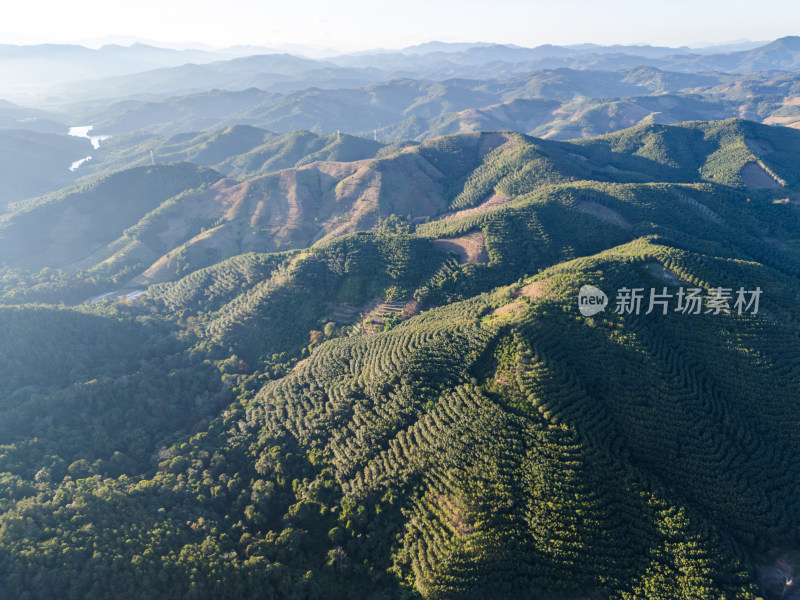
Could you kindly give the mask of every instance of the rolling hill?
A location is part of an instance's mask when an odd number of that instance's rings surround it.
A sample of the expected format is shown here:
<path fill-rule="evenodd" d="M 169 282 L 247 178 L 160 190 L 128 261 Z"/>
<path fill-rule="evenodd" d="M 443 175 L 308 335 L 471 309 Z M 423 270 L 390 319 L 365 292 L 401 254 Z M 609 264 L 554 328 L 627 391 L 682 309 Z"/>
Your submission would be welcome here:
<path fill-rule="evenodd" d="M 736 119 L 671 124 L 647 123 L 595 138 L 556 142 L 509 131 L 454 134 L 399 148 L 371 147 L 372 157 L 348 161 L 319 156 L 334 140 L 300 132 L 292 140 L 247 127 L 174 140 L 162 149 L 210 159 L 270 143 L 278 170 L 236 180 L 206 166 L 178 163 L 136 167 L 105 176 L 92 185 L 18 203 L 0 220 L 0 252 L 34 269 L 102 245 L 94 256 L 108 265 L 138 252 L 140 267 L 124 272 L 141 286 L 156 280 L 143 296 L 71 307 L 25 304 L 54 283 L 3 276 L 0 351 L 0 384 L 0 594 L 9 597 L 114 597 L 461 599 L 777 599 L 792 597 L 800 542 L 797 401 L 800 360 L 799 131 Z M 587 284 L 606 292 L 610 304 L 592 317 L 579 313 L 578 292 Z M 621 310 L 624 290 L 642 290 L 642 311 Z M 60 275 L 68 283 L 93 275 L 88 264 Z M 705 299 L 696 313 L 681 306 L 689 292 Z"/>
<path fill-rule="evenodd" d="M 0 186 L 0 599 L 29 600 L 267 600 L 791 600 L 800 598 L 800 349 L 800 37 L 702 48 L 581 44 L 570 46 L 440 42 L 348 54 L 297 47 L 175 50 L 150 46 L 0 46 Z M 87 125 L 106 137 L 98 147 L 67 132 Z"/>
<path fill-rule="evenodd" d="M 135 101 L 130 99 L 113 103 L 71 108 L 77 121 L 95 124 L 96 131 L 117 136 L 118 142 L 147 133 L 162 137 L 247 125 L 285 134 L 300 128 L 322 134 L 341 132 L 390 141 L 422 140 L 462 131 L 509 129 L 536 136 L 563 139 L 598 136 L 644 122 L 674 123 L 690 120 L 717 120 L 736 116 L 770 124 L 794 125 L 800 122 L 797 101 L 800 91 L 796 73 L 766 71 L 735 74 L 715 73 L 681 73 L 640 65 L 612 71 L 559 68 L 524 72 L 507 76 L 472 74 L 470 78 L 418 79 L 403 77 L 361 87 L 311 88 L 281 94 L 252 88 L 240 91 L 215 90 L 171 97 L 164 100 Z"/>
<path fill-rule="evenodd" d="M 1 221 L 0 240 L 7 265 L 39 270 L 44 266 L 129 273 L 135 286 L 173 279 L 180 274 L 244 252 L 269 252 L 306 248 L 344 234 L 377 228 L 389 215 L 402 215 L 410 223 L 449 222 L 466 213 L 483 213 L 536 194 L 581 185 L 660 183 L 723 186 L 723 192 L 739 190 L 793 203 L 798 193 L 792 158 L 800 147 L 800 135 L 789 129 L 769 127 L 735 119 L 711 123 L 696 122 L 672 125 L 648 124 L 586 141 L 558 142 L 534 138 L 511 132 L 457 134 L 392 151 L 370 141 L 352 137 L 320 136 L 300 132 L 284 137 L 251 128 L 231 128 L 208 135 L 186 136 L 160 146 L 161 153 L 171 149 L 174 157 L 208 164 L 221 158 L 226 150 L 250 150 L 213 166 L 240 174 L 241 180 L 225 178 L 218 172 L 181 163 L 137 167 L 109 175 L 91 185 L 16 205 Z M 344 159 L 387 152 L 383 156 L 348 161 Z M 140 162 L 149 160 L 142 150 Z"/>

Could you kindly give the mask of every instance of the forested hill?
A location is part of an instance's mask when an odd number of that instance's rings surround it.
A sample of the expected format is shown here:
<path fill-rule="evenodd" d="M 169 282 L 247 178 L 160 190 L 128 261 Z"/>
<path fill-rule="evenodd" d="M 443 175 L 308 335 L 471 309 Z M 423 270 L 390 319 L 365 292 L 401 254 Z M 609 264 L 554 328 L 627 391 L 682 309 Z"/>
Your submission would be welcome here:
<path fill-rule="evenodd" d="M 60 300 L 71 303 L 118 289 L 142 289 L 151 284 L 164 282 L 246 252 L 278 252 L 318 246 L 344 234 L 377 229 L 394 215 L 427 233 L 464 231 L 493 211 L 538 197 L 565 205 L 563 218 L 586 219 L 585 214 L 629 228 L 628 209 L 615 212 L 612 199 L 626 189 L 648 190 L 647 194 L 670 188 L 674 204 L 705 203 L 698 196 L 744 193 L 762 199 L 765 205 L 787 200 L 786 206 L 763 206 L 760 210 L 791 211 L 799 183 L 794 159 L 800 151 L 800 132 L 732 119 L 713 123 L 694 122 L 672 125 L 645 124 L 594 139 L 565 142 L 538 139 L 512 132 L 464 133 L 397 147 L 350 136 L 318 136 L 302 132 L 279 136 L 252 128 L 229 128 L 209 134 L 183 136 L 164 145 L 179 162 L 138 166 L 109 173 L 87 183 L 44 196 L 12 204 L 5 215 L 0 215 L 0 251 L 7 266 L 23 270 L 5 284 L 15 301 Z M 82 285 L 70 285 L 60 273 L 39 273 L 44 268 L 62 270 L 67 279 L 80 270 Z M 135 162 L 150 154 L 139 148 L 125 155 Z"/>
<path fill-rule="evenodd" d="M 177 223 L 206 197 L 239 188 L 240 202 L 199 234 L 228 243 L 217 255 L 195 253 L 198 245 L 182 245 L 178 265 L 138 299 L 111 299 L 70 308 L 57 302 L 102 281 L 101 271 L 4 272 L 0 332 L 0 598 L 174 598 L 569 599 L 790 599 L 800 544 L 800 433 L 796 406 L 800 389 L 800 221 L 798 215 L 800 133 L 738 120 L 721 122 L 642 126 L 589 140 L 559 143 L 506 132 L 446 136 L 350 162 L 322 159 L 237 182 L 206 166 L 178 163 L 110 174 L 95 185 L 19 205 L 2 222 L 2 244 L 33 214 L 55 222 L 94 202 L 120 217 L 138 218 L 122 235 L 156 249 L 167 222 Z M 140 218 L 134 196 L 106 207 L 101 194 L 116 181 L 144 181 L 167 195 L 180 174 L 188 185 Z M 579 310 L 579 291 L 588 284 L 608 294 L 606 309 L 585 317 Z M 338 231 L 318 223 L 326 197 L 339 212 Z M 276 230 L 248 225 L 271 208 Z M 640 311 L 622 301 L 625 289 L 642 292 Z M 266 246 L 237 246 L 244 233 Z M 317 228 L 313 234 L 299 226 L 302 215 Z M 687 308 L 686 297 L 699 297 L 698 311 Z"/>

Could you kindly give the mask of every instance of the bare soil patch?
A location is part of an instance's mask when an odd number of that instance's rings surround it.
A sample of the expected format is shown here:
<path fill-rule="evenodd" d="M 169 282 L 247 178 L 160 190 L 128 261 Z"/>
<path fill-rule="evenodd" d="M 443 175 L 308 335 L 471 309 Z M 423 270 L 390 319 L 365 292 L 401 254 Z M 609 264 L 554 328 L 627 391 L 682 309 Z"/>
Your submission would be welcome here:
<path fill-rule="evenodd" d="M 488 262 L 488 256 L 485 250 L 485 237 L 483 231 L 469 234 L 461 237 L 448 239 L 438 239 L 433 241 L 433 244 L 436 249 L 444 252 L 455 252 L 459 257 L 460 263 L 464 263 L 483 264 Z"/>
<path fill-rule="evenodd" d="M 473 215 L 489 211 L 504 205 L 512 199 L 511 197 L 499 194 L 493 194 L 480 204 L 471 208 L 461 210 L 451 213 L 446 213 L 433 220 L 445 220 Z"/>
<path fill-rule="evenodd" d="M 404 320 L 416 315 L 420 313 L 421 308 L 421 304 L 416 300 L 409 300 L 406 304 L 400 317 Z"/>
<path fill-rule="evenodd" d="M 307 363 L 309 359 L 307 358 L 297 362 L 294 367 L 293 366 L 291 373 L 295 373 L 301 370 L 306 363 L 307 365 Z"/>
<path fill-rule="evenodd" d="M 514 313 L 521 311 L 526 305 L 525 301 L 520 300 L 516 300 L 516 301 L 506 304 L 493 310 L 492 315 L 500 315 Z"/>
<path fill-rule="evenodd" d="M 493 311 L 491 315 L 500 315 L 514 313 L 518 312 L 525 308 L 527 304 L 522 298 L 528 298 L 533 300 L 547 296 L 550 290 L 549 280 L 543 280 L 530 283 L 516 290 L 512 295 L 516 300 L 498 308 Z"/>
<path fill-rule="evenodd" d="M 524 286 L 515 292 L 514 297 L 524 296 L 533 299 L 537 299 L 545 296 L 550 290 L 549 280 L 542 280 L 533 282 Z"/>

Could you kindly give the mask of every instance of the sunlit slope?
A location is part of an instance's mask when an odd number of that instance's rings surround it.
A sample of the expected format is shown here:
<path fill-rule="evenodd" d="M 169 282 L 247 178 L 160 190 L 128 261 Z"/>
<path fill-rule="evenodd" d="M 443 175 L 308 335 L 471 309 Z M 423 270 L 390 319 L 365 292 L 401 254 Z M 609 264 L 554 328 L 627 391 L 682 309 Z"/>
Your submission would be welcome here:
<path fill-rule="evenodd" d="M 363 528 L 342 522 L 350 553 L 361 548 L 358 531 L 383 530 L 394 571 L 427 597 L 514 597 L 531 592 L 550 597 L 598 593 L 603 597 L 707 597 L 726 592 L 742 598 L 754 591 L 746 553 L 791 542 L 789 521 L 797 494 L 792 421 L 798 362 L 796 325 L 785 329 L 779 314 L 796 313 L 797 287 L 791 280 L 766 276 L 758 265 L 737 265 L 640 242 L 606 254 L 557 267 L 540 275 L 539 297 L 531 301 L 516 286 L 502 294 L 436 310 L 377 337 L 336 342 L 321 346 L 295 376 L 264 388 L 246 413 L 256 430 L 330 451 L 333 476 L 344 492 L 344 506 L 364 506 Z M 680 278 L 711 287 L 714 281 L 762 282 L 777 301 L 761 317 L 668 315 L 625 319 L 609 315 L 587 320 L 577 315 L 575 301 L 579 285 L 590 281 L 610 290 L 627 285 L 649 287 L 664 283 L 647 268 L 655 262 Z"/>
<path fill-rule="evenodd" d="M 131 584 L 117 595 L 163 592 L 232 598 L 290 592 L 306 598 L 310 582 L 329 597 L 360 597 L 401 588 L 421 598 L 517 597 L 570 598 L 595 595 L 606 598 L 754 598 L 758 593 L 755 563 L 771 561 L 771 553 L 796 548 L 798 481 L 796 395 L 800 368 L 797 282 L 756 262 L 717 257 L 705 250 L 642 238 L 598 254 L 555 265 L 506 287 L 421 313 L 384 332 L 331 339 L 314 345 L 310 357 L 285 376 L 257 372 L 239 378 L 239 401 L 198 435 L 182 436 L 161 454 L 151 473 L 140 478 L 85 477 L 111 468 L 103 464 L 71 470 L 78 483 L 27 482 L 0 520 L 4 532 L 0 568 L 12 593 L 38 573 L 33 589 L 38 596 L 56 590 L 86 597 L 123 576 Z M 759 313 L 614 315 L 613 296 L 621 286 L 677 290 L 678 286 L 763 288 Z M 209 282 L 222 296 L 207 306 L 219 306 L 280 266 L 238 262 L 224 285 Z M 590 319 L 577 311 L 577 289 L 589 282 L 612 295 L 612 307 Z M 413 282 L 411 263 L 374 263 L 375 286 Z M 62 581 L 55 574 L 70 565 L 81 573 L 91 548 L 94 571 Z M 270 313 L 298 315 L 307 310 L 295 304 L 271 303 Z M 114 528 L 119 535 L 98 539 L 86 535 L 86 523 L 98 529 Z M 219 337 L 223 345 L 241 340 L 242 329 L 229 329 Z M 269 333 L 258 320 L 238 321 L 241 327 Z M 254 369 L 235 357 L 223 369 Z M 63 542 L 75 551 L 68 564 L 58 548 Z M 346 263 L 360 248 L 339 248 Z M 200 321 L 197 332 L 214 330 L 213 321 Z M 35 524 L 37 537 L 25 534 Z"/>
<path fill-rule="evenodd" d="M 182 164 L 141 167 L 111 175 L 92 185 L 21 204 L 3 219 L 1 235 L 10 248 L 4 255 L 8 265 L 39 269 L 46 266 L 78 267 L 137 286 L 168 280 L 244 252 L 269 252 L 306 248 L 349 233 L 376 229 L 392 215 L 398 215 L 428 237 L 454 237 L 504 217 L 493 214 L 533 203 L 548 206 L 548 237 L 566 230 L 557 225 L 594 218 L 595 225 L 587 236 L 606 235 L 615 243 L 665 227 L 686 233 L 708 228 L 707 240 L 719 234 L 748 245 L 750 255 L 763 257 L 781 246 L 786 256 L 794 256 L 798 169 L 793 158 L 800 149 L 800 133 L 790 129 L 770 127 L 739 120 L 643 125 L 593 139 L 559 143 L 510 132 L 486 132 L 446 136 L 358 161 L 320 160 L 348 141 L 305 135 L 283 136 L 231 160 L 246 169 L 268 170 L 288 162 L 300 165 L 244 179 L 221 178 L 217 172 Z M 113 199 L 89 215 L 80 207 L 101 201 L 101 196 Z M 34 222 L 47 224 L 36 236 L 30 234 Z M 513 239 L 524 248 L 529 239 Z M 244 158 L 256 161 L 245 167 Z"/>
<path fill-rule="evenodd" d="M 283 135 L 247 125 L 232 125 L 215 131 L 182 133 L 164 137 L 136 133 L 111 138 L 96 152 L 94 161 L 82 168 L 82 172 L 105 173 L 120 169 L 166 162 L 185 161 L 213 168 L 224 174 L 241 180 L 261 174 L 302 165 L 321 160 L 350 161 L 374 157 L 386 144 L 372 140 L 343 134 L 316 135 L 307 131 L 295 131 Z"/>

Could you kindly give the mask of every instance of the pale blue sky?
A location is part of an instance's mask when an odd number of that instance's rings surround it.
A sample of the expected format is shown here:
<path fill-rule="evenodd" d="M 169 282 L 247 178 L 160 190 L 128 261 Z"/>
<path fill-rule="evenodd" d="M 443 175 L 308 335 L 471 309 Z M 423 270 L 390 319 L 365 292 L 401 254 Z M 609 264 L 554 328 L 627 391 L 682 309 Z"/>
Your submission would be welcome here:
<path fill-rule="evenodd" d="M 274 45 L 296 43 L 329 46 L 349 51 L 376 47 L 397 48 L 435 39 L 445 41 L 483 41 L 533 46 L 546 43 L 649 43 L 655 45 L 695 45 L 705 42 L 725 42 L 738 39 L 765 40 L 800 33 L 800 3 L 796 0 L 580 0 L 413 0 L 395 1 L 367 0 L 227 0 L 80 0 L 66 1 L 21 0 L 5 4 L 0 29 L 0 42 L 19 43 L 76 41 L 111 35 L 128 35 L 168 42 L 200 42 L 221 47 L 237 44 Z"/>

